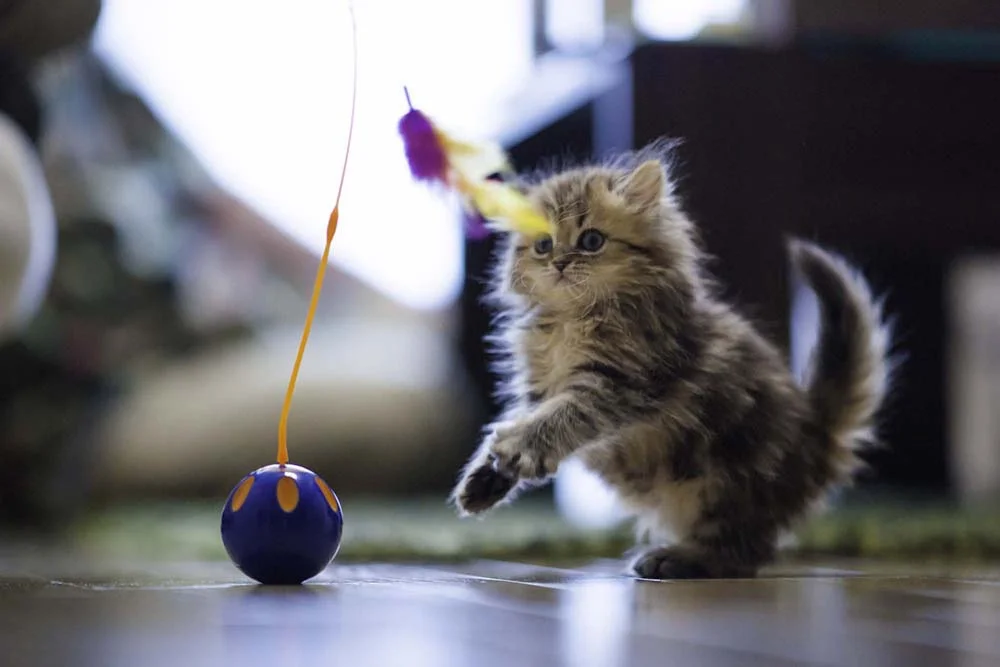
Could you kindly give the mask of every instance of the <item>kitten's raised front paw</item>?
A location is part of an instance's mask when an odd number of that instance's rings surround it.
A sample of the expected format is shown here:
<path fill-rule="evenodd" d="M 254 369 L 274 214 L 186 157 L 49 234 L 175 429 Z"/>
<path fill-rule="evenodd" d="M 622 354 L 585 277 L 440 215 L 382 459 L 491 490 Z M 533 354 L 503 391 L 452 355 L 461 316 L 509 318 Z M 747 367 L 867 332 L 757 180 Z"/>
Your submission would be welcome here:
<path fill-rule="evenodd" d="M 492 436 L 488 448 L 490 459 L 497 470 L 507 476 L 525 480 L 543 480 L 554 474 L 558 467 L 558 459 L 549 452 L 526 439 L 525 428 L 517 423 L 509 426 L 499 427 Z"/>
<path fill-rule="evenodd" d="M 497 471 L 491 463 L 487 462 L 473 469 L 465 475 L 457 487 L 453 495 L 457 507 L 463 514 L 478 514 L 491 508 L 504 499 L 516 484 L 517 480 L 509 476 L 504 475 Z"/>

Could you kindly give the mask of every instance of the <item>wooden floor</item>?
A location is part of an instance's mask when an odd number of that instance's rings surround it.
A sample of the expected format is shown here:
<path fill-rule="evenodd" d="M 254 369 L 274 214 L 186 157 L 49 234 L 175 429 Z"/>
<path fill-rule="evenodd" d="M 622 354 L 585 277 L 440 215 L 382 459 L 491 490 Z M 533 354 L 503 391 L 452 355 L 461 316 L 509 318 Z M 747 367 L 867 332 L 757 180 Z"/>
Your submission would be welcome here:
<path fill-rule="evenodd" d="M 854 565 L 834 567 L 787 566 L 756 580 L 664 583 L 633 580 L 621 574 L 619 563 L 596 563 L 576 570 L 487 561 L 466 566 L 335 565 L 313 583 L 300 588 L 270 589 L 247 584 L 227 563 L 195 563 L 153 567 L 69 559 L 61 563 L 24 556 L 0 562 L 0 664 L 11 667 L 84 666 L 106 667 L 320 665 L 435 667 L 661 665 L 1000 665 L 1000 571 Z"/>

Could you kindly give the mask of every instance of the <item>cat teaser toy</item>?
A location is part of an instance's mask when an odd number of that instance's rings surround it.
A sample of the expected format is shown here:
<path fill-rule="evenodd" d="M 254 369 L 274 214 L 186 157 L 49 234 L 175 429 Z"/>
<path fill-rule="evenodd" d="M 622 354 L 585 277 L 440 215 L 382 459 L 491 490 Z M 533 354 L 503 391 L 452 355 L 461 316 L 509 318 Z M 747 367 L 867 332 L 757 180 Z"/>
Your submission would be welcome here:
<path fill-rule="evenodd" d="M 339 218 L 339 208 L 353 135 L 357 92 L 357 32 L 353 6 L 348 2 L 351 20 L 353 55 L 353 85 L 347 143 L 339 186 L 327 226 L 326 241 L 317 271 L 312 295 L 279 421 L 277 462 L 249 473 L 233 488 L 222 511 L 221 538 L 231 560 L 243 573 L 262 584 L 299 584 L 325 570 L 340 548 L 344 519 L 339 499 L 326 482 L 312 471 L 288 462 L 287 427 L 292 397 L 320 295 Z M 504 152 L 494 144 L 477 145 L 456 139 L 435 126 L 428 117 L 410 105 L 410 110 L 398 123 L 411 173 L 417 181 L 441 184 L 459 195 L 470 221 L 469 235 L 484 236 L 492 228 L 512 230 L 531 236 L 552 233 L 550 222 L 519 191 L 494 176 L 511 172 Z"/>
<path fill-rule="evenodd" d="M 493 143 L 475 144 L 457 139 L 434 124 L 426 114 L 412 107 L 408 91 L 404 89 L 409 110 L 399 122 L 399 132 L 403 139 L 405 153 L 413 178 L 418 181 L 441 185 L 459 195 L 466 213 L 467 233 L 472 238 L 484 238 L 491 228 L 518 232 L 533 237 L 552 233 L 551 223 L 522 193 L 496 177 L 512 172 L 507 157 L 499 146 Z"/>
<path fill-rule="evenodd" d="M 349 2 L 353 52 L 353 84 L 347 141 L 339 184 L 333 208 L 328 220 L 325 245 L 319 264 L 301 338 L 282 408 L 278 430 L 277 463 L 259 468 L 245 476 L 231 492 L 224 506 L 221 519 L 221 535 L 226 552 L 239 570 L 261 584 L 296 585 L 314 577 L 324 570 L 336 556 L 341 543 L 344 519 L 339 499 L 327 483 L 311 470 L 289 463 L 287 440 L 287 424 L 296 382 L 322 288 L 332 243 L 339 220 L 339 209 L 353 136 L 357 93 L 357 32 L 353 5 Z"/>

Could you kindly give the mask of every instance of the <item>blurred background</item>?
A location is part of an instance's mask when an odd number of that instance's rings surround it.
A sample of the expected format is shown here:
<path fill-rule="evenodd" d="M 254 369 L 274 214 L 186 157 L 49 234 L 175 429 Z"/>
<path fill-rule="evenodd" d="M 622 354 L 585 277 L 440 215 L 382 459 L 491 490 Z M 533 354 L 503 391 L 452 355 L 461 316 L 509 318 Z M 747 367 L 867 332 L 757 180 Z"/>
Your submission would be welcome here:
<path fill-rule="evenodd" d="M 292 459 L 326 477 L 346 506 L 349 541 L 378 528 L 385 542 L 400 537 L 378 505 L 408 518 L 443 517 L 416 540 L 436 553 L 468 549 L 469 528 L 445 508 L 445 495 L 496 406 L 484 344 L 490 315 L 479 303 L 493 242 L 466 240 L 455 203 L 411 182 L 396 129 L 407 85 L 415 104 L 458 133 L 501 140 L 520 169 L 633 148 L 663 136 L 679 138 L 680 192 L 703 233 L 729 294 L 787 348 L 796 369 L 803 364 L 817 330 L 814 303 L 788 276 L 782 241 L 789 233 L 814 239 L 852 258 L 885 296 L 906 361 L 883 424 L 889 447 L 870 456 L 871 469 L 843 501 L 845 520 L 805 543 L 843 552 L 892 547 L 872 507 L 926 508 L 933 536 L 914 529 L 899 541 L 1000 555 L 1000 521 L 975 519 L 1000 500 L 1000 29 L 1000 11 L 992 0 L 866 2 L 862 0 L 481 0 L 356 0 L 359 47 L 358 124 L 327 284 L 289 421 Z M 170 525 L 172 544 L 198 533 L 217 555 L 217 508 L 242 475 L 273 460 L 278 417 L 341 168 L 350 105 L 351 35 L 345 2 L 247 3 L 230 0 L 10 0 L 0 3 L 0 457 L 0 517 L 8 531 L 66 535 L 97 524 L 119 536 Z M 619 514 L 600 484 L 572 465 L 503 526 L 524 545 L 539 545 L 538 515 L 566 529 L 617 535 Z"/>

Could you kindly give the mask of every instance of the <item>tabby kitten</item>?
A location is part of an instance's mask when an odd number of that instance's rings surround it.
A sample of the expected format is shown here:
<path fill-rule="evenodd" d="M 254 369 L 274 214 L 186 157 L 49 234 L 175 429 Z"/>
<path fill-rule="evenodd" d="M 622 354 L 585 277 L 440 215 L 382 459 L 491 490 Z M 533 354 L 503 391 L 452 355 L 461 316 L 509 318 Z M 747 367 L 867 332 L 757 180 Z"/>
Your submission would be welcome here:
<path fill-rule="evenodd" d="M 612 487 L 635 518 L 642 548 L 630 566 L 638 576 L 656 579 L 750 577 L 775 557 L 778 538 L 835 486 L 847 484 L 860 464 L 857 451 L 874 440 L 874 418 L 889 386 L 888 329 L 865 281 L 841 259 L 805 242 L 790 243 L 791 263 L 818 296 L 824 320 L 807 381 L 799 386 L 778 350 L 714 293 L 691 222 L 679 207 L 660 146 L 607 164 L 572 168 L 527 185 L 526 191 L 556 225 L 556 235 L 533 240 L 510 234 L 497 267 L 492 296 L 499 307 L 499 329 L 494 339 L 505 353 L 503 393 L 507 406 L 463 471 L 452 497 L 462 514 L 478 514 L 551 477 L 566 458 L 574 455 Z"/>

